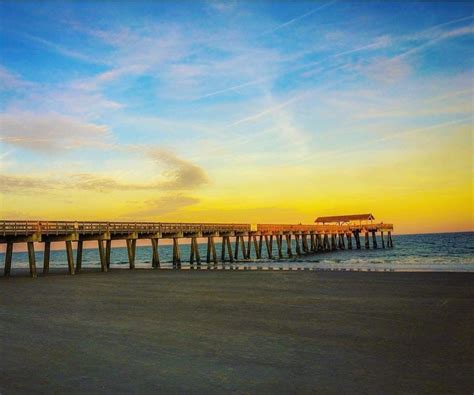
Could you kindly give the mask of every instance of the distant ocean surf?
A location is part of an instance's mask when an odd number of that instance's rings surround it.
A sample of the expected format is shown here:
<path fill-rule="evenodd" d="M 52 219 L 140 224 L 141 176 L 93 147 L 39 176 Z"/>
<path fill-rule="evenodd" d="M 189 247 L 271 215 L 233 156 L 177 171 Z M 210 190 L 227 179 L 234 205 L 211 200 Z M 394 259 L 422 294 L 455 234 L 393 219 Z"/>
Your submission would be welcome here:
<path fill-rule="evenodd" d="M 265 259 L 256 260 L 252 249 L 252 259 L 248 261 L 241 260 L 234 262 L 234 266 L 251 266 L 281 268 L 308 268 L 318 270 L 352 270 L 375 271 L 437 271 L 474 272 L 474 232 L 465 232 L 461 233 L 451 233 L 408 235 L 394 235 L 394 248 L 381 249 L 379 240 L 379 249 L 374 249 L 348 250 L 311 254 L 282 259 Z M 111 255 L 111 268 L 128 268 L 127 252 L 126 248 L 113 247 Z M 136 268 L 151 268 L 151 247 L 137 247 L 136 256 Z M 98 249 L 84 249 L 82 268 L 100 268 Z M 67 264 L 65 251 L 51 251 L 50 268 L 66 268 Z M 26 251 L 13 253 L 12 272 L 19 268 L 28 268 L 28 257 Z M 165 268 L 172 266 L 172 246 L 159 246 L 161 266 Z M 189 264 L 190 249 L 188 244 L 182 244 L 181 249 L 182 266 L 186 268 Z M 207 266 L 205 261 L 207 244 L 200 244 L 199 248 L 203 267 Z M 41 273 L 43 253 L 38 251 L 36 255 L 38 272 Z M 0 276 L 3 275 L 4 253 L 0 253 Z M 216 243 L 217 252 L 220 259 L 220 243 Z M 276 244 L 274 241 L 273 250 L 273 255 L 277 256 Z M 267 256 L 265 245 L 262 249 L 262 257 Z M 230 266 L 230 262 L 225 262 L 226 267 Z M 286 252 L 285 243 L 282 250 Z M 223 267 L 220 261 L 217 266 Z"/>

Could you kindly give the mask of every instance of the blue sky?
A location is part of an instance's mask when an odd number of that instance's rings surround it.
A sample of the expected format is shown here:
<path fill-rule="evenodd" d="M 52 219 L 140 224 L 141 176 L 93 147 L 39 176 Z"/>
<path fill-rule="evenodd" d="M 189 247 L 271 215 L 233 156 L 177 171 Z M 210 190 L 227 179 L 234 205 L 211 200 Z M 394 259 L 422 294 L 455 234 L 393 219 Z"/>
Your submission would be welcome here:
<path fill-rule="evenodd" d="M 1 147 L 4 216 L 56 215 L 73 215 L 77 199 L 66 195 L 72 189 L 93 207 L 83 215 L 115 219 L 136 216 L 198 219 L 217 216 L 210 207 L 227 210 L 228 220 L 254 216 L 252 208 L 267 209 L 283 221 L 319 213 L 385 206 L 369 198 L 383 190 L 408 199 L 421 188 L 433 189 L 433 197 L 442 193 L 435 185 L 454 181 L 439 179 L 437 166 L 427 165 L 455 152 L 463 152 L 461 167 L 473 167 L 462 147 L 472 146 L 473 60 L 473 5 L 469 2 L 376 2 L 244 1 L 28 2 L 1 2 L 0 48 Z M 401 164 L 400 175 L 391 182 L 365 179 L 375 167 L 384 173 Z M 465 201 L 473 177 L 464 169 L 453 184 Z M 25 203 L 39 190 L 48 202 L 44 212 Z M 104 211 L 104 197 L 114 193 L 118 206 Z M 288 189 L 297 188 L 303 201 L 288 202 Z M 338 197 L 345 185 L 355 192 L 345 200 Z M 408 176 L 413 173 L 428 174 L 420 181 Z M 52 182 L 59 186 L 53 192 L 45 186 Z M 359 195 L 368 202 L 355 207 Z M 319 192 L 318 184 L 333 192 Z M 24 202 L 26 209 L 18 209 L 17 201 Z"/>

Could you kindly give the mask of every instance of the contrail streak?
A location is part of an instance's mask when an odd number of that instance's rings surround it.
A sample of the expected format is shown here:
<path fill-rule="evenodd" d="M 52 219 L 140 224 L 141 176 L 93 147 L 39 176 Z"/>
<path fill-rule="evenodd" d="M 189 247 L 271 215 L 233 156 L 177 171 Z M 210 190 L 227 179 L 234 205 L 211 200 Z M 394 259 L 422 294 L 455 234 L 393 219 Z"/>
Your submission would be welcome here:
<path fill-rule="evenodd" d="M 306 13 L 292 19 L 275 27 L 260 34 L 256 37 L 259 37 L 274 33 L 274 32 L 286 27 L 290 25 L 319 11 L 333 4 L 339 0 L 334 0 L 329 2 Z"/>

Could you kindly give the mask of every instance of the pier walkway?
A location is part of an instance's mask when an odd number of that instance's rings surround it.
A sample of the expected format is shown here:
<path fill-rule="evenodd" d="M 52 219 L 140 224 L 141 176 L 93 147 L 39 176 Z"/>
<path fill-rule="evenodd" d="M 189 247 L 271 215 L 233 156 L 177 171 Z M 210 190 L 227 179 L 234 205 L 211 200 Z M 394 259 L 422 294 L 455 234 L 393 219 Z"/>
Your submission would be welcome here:
<path fill-rule="evenodd" d="M 136 239 L 150 239 L 152 247 L 152 268 L 160 268 L 160 259 L 158 249 L 159 239 L 173 239 L 173 268 L 181 269 L 181 259 L 179 239 L 186 238 L 191 240 L 190 256 L 189 260 L 191 267 L 201 267 L 201 258 L 198 247 L 198 239 L 207 238 L 207 255 L 205 259 L 207 264 L 216 267 L 218 263 L 218 258 L 215 245 L 215 238 L 222 238 L 221 262 L 232 262 L 239 259 L 249 259 L 253 248 L 257 259 L 261 259 L 265 255 L 270 259 L 280 259 L 297 255 L 332 251 L 340 249 L 353 249 L 370 248 L 370 238 L 372 238 L 372 248 L 378 248 L 376 234 L 380 233 L 381 248 L 393 247 L 392 235 L 393 225 L 382 223 L 365 223 L 343 222 L 344 217 L 338 217 L 338 224 L 315 223 L 310 225 L 264 224 L 192 223 L 135 222 L 92 222 L 70 221 L 22 221 L 0 220 L 0 243 L 6 243 L 4 275 L 10 276 L 14 243 L 27 243 L 30 273 L 33 278 L 37 276 L 35 252 L 35 243 L 44 243 L 43 275 L 48 274 L 50 256 L 51 242 L 65 242 L 69 275 L 81 272 L 83 241 L 97 240 L 102 272 L 107 272 L 110 267 L 110 258 L 113 240 L 126 240 L 130 270 L 135 267 Z M 74 260 L 72 243 L 77 242 L 76 256 Z M 273 246 L 274 241 L 277 247 L 275 257 Z"/>

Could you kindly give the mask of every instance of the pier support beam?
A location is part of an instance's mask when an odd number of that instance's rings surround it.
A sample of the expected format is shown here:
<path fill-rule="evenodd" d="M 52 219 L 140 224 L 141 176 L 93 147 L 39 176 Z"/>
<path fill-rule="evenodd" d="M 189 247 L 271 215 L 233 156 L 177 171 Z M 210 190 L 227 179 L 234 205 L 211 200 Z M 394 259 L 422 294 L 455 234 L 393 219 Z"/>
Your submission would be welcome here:
<path fill-rule="evenodd" d="M 351 249 L 351 251 L 353 247 L 352 244 L 352 235 L 351 233 L 347 233 L 346 236 L 348 244 L 348 249 Z"/>
<path fill-rule="evenodd" d="M 391 247 L 389 248 L 393 247 L 393 243 L 391 231 L 388 231 L 388 247 Z"/>
<path fill-rule="evenodd" d="M 13 247 L 13 243 L 11 242 L 7 242 L 6 250 L 5 254 L 5 258 L 4 275 L 6 277 L 10 276 L 12 259 Z"/>
<path fill-rule="evenodd" d="M 223 265 L 225 261 L 226 240 L 226 237 L 224 236 L 222 237 L 221 250 L 221 261 Z"/>
<path fill-rule="evenodd" d="M 312 252 L 315 252 L 316 251 L 315 236 L 313 233 L 310 236 L 310 248 Z"/>
<path fill-rule="evenodd" d="M 126 240 L 128 256 L 129 260 L 129 268 L 131 269 L 135 269 L 135 265 L 136 247 L 136 239 L 128 239 Z"/>
<path fill-rule="evenodd" d="M 192 236 L 191 240 L 190 251 L 191 249 L 190 256 L 190 265 L 193 269 L 194 267 L 194 260 L 196 260 L 197 266 L 199 269 L 201 265 L 201 262 L 200 255 L 198 247 L 197 238 Z"/>
<path fill-rule="evenodd" d="M 235 245 L 234 256 L 237 261 L 238 259 L 239 254 L 240 240 L 240 236 L 236 236 L 235 241 Z M 244 258 L 245 257 L 245 253 L 243 253 Z"/>
<path fill-rule="evenodd" d="M 329 251 L 331 249 L 329 241 L 329 237 L 327 233 L 325 233 L 323 237 L 323 251 Z"/>
<path fill-rule="evenodd" d="M 32 278 L 36 278 L 37 276 L 35 255 L 34 244 L 33 242 L 27 242 L 29 263 L 30 273 L 30 274 Z"/>
<path fill-rule="evenodd" d="M 271 235 L 269 236 L 265 235 L 265 241 L 268 257 L 269 259 L 273 259 L 272 248 L 272 242 L 273 236 Z"/>
<path fill-rule="evenodd" d="M 66 250 L 68 266 L 68 270 L 70 275 L 74 275 L 75 274 L 74 263 L 74 259 L 72 247 L 72 241 L 69 240 L 65 242 L 66 246 Z"/>
<path fill-rule="evenodd" d="M 386 248 L 385 247 L 384 232 L 383 231 L 379 232 L 381 233 L 381 240 L 382 248 Z"/>
<path fill-rule="evenodd" d="M 297 256 L 300 256 L 301 255 L 301 251 L 299 239 L 300 239 L 300 235 L 296 234 L 295 235 L 296 251 Z"/>
<path fill-rule="evenodd" d="M 43 275 L 45 276 L 49 273 L 50 253 L 51 242 L 50 241 L 46 241 L 44 244 L 43 263 Z"/>
<path fill-rule="evenodd" d="M 369 234 L 366 230 L 365 235 L 365 248 L 368 249 L 370 248 L 369 238 Z"/>
<path fill-rule="evenodd" d="M 247 257 L 246 247 L 245 244 L 244 236 L 240 236 L 240 244 L 241 246 L 243 259 L 246 259 Z"/>
<path fill-rule="evenodd" d="M 179 240 L 176 236 L 174 239 L 173 237 L 173 269 L 181 269 L 181 262 L 180 253 Z"/>
<path fill-rule="evenodd" d="M 84 241 L 80 240 L 77 242 L 76 259 L 76 273 L 79 273 L 82 269 L 82 262 L 83 246 L 83 242 Z"/>
<path fill-rule="evenodd" d="M 158 247 L 159 239 L 157 238 L 151 238 L 152 252 L 152 268 L 156 269 L 160 267 L 160 260 Z"/>
<path fill-rule="evenodd" d="M 345 249 L 344 233 L 343 235 L 343 233 L 339 233 L 338 235 L 339 241 L 339 249 Z"/>
<path fill-rule="evenodd" d="M 259 259 L 261 259 L 261 249 L 256 235 L 254 235 L 253 238 L 254 246 L 256 254 L 256 258 Z"/>
<path fill-rule="evenodd" d="M 252 241 L 252 237 L 249 233 L 248 237 L 247 246 L 247 259 L 250 259 L 251 257 L 251 249 Z"/>
<path fill-rule="evenodd" d="M 324 243 L 323 238 L 325 237 L 318 233 L 316 237 L 316 245 L 317 251 L 324 251 Z"/>
<path fill-rule="evenodd" d="M 376 249 L 377 249 L 377 247 L 376 232 L 374 231 L 372 231 L 372 236 L 373 248 Z"/>
<path fill-rule="evenodd" d="M 107 267 L 108 269 L 110 268 L 111 260 L 111 244 L 112 240 L 107 238 L 106 243 L 105 255 Z"/>
<path fill-rule="evenodd" d="M 292 239 L 291 241 L 292 236 L 291 234 L 287 234 L 286 236 L 287 250 L 287 254 L 289 258 L 293 257 L 292 248 Z"/>
<path fill-rule="evenodd" d="M 335 234 L 331 234 L 331 250 L 335 250 L 337 249 L 336 244 L 336 236 Z"/>
<path fill-rule="evenodd" d="M 277 248 L 278 252 L 278 258 L 281 259 L 283 258 L 282 245 L 283 236 L 281 235 L 276 235 Z"/>
<path fill-rule="evenodd" d="M 207 251 L 207 259 L 206 259 L 208 266 L 209 269 L 211 261 L 211 257 L 212 255 L 212 260 L 214 264 L 215 268 L 217 265 L 217 254 L 214 241 L 214 237 L 210 236 L 209 238 L 208 236 Z"/>
<path fill-rule="evenodd" d="M 358 232 L 357 230 L 355 233 L 354 231 L 354 235 L 356 243 L 356 247 L 357 249 L 361 249 L 360 234 L 359 230 Z"/>
<path fill-rule="evenodd" d="M 302 236 L 302 244 L 303 252 L 307 254 L 308 253 L 309 253 L 308 243 L 307 239 L 307 235 L 303 233 Z"/>
<path fill-rule="evenodd" d="M 230 239 L 230 238 L 228 235 L 226 239 L 228 249 L 227 247 L 229 258 L 229 260 L 232 264 L 234 260 L 232 250 Z"/>
<path fill-rule="evenodd" d="M 98 241 L 98 245 L 99 255 L 101 266 L 101 271 L 103 272 L 107 272 L 108 270 L 106 262 L 105 252 L 104 249 L 103 240 L 99 239 Z M 128 242 L 127 245 L 128 247 Z"/>

